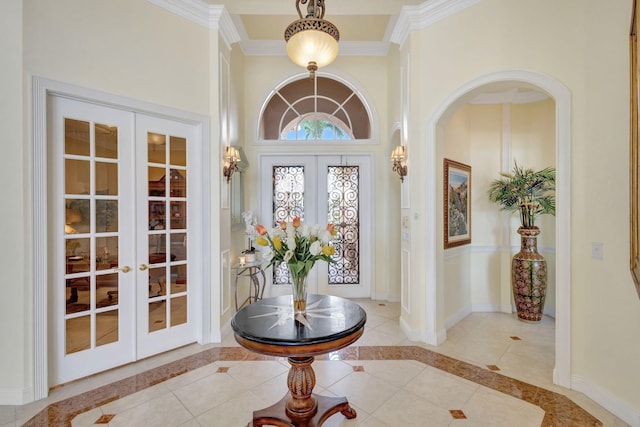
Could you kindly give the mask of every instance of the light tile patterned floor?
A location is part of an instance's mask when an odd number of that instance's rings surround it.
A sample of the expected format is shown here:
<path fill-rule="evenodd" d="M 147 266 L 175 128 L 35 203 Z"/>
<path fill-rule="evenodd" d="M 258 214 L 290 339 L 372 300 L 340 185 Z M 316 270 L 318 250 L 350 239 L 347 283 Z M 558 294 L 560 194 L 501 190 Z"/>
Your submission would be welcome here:
<path fill-rule="evenodd" d="M 396 360 L 371 360 L 335 356 L 336 360 L 316 360 L 313 365 L 317 380 L 314 393 L 332 396 L 346 396 L 359 415 L 353 420 L 347 420 L 340 414 L 333 415 L 323 426 L 395 427 L 399 426 L 496 427 L 544 426 L 545 411 L 540 407 L 481 384 L 488 375 L 503 375 L 567 396 L 595 417 L 606 427 L 621 427 L 627 425 L 581 394 L 553 385 L 551 380 L 554 361 L 554 321 L 547 317 L 538 325 L 519 322 L 515 315 L 496 313 L 473 313 L 448 331 L 448 340 L 440 346 L 433 347 L 408 341 L 398 326 L 399 304 L 357 300 L 367 312 L 368 319 L 364 335 L 355 345 L 366 355 L 365 346 L 403 346 L 394 348 L 393 353 L 401 354 L 404 347 L 409 355 L 413 345 L 474 365 L 470 375 L 454 374 L 407 357 Z M 221 344 L 206 346 L 193 345 L 66 385 L 53 391 L 48 399 L 20 407 L 0 407 L 0 427 L 19 426 L 32 419 L 27 425 L 65 425 L 54 413 L 92 398 L 92 394 L 124 386 L 135 375 L 161 375 L 159 379 L 133 393 L 119 393 L 124 397 L 107 401 L 73 417 L 71 424 L 76 427 L 94 426 L 217 426 L 224 427 L 247 426 L 253 411 L 274 404 L 287 393 L 286 378 L 289 366 L 285 359 L 241 361 L 234 357 L 199 364 L 197 368 L 180 369 L 168 379 L 162 378 L 163 365 L 169 362 L 188 360 L 220 347 L 231 347 L 220 353 L 241 351 L 229 333 Z M 61 408 L 49 406 L 49 413 L 40 412 L 53 402 L 58 402 Z M 373 351 L 386 352 L 376 347 L 371 347 Z M 574 423 L 564 425 L 599 425 Z M 45 417 L 31 419 L 39 413 Z M 48 424 L 41 420 L 53 420 Z"/>

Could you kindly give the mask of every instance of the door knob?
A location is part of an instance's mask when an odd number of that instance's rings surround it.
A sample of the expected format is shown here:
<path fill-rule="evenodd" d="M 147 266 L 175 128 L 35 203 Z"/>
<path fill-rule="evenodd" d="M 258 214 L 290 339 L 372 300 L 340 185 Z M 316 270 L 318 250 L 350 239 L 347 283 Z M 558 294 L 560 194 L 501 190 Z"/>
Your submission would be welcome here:
<path fill-rule="evenodd" d="M 118 269 L 118 270 L 123 272 L 124 273 L 128 273 L 131 269 L 130 267 L 125 265 L 126 266 L 122 266 L 124 267 Z"/>
<path fill-rule="evenodd" d="M 142 271 L 144 271 L 148 269 L 149 268 L 148 265 L 144 264 L 142 264 L 139 266 L 139 270 Z"/>

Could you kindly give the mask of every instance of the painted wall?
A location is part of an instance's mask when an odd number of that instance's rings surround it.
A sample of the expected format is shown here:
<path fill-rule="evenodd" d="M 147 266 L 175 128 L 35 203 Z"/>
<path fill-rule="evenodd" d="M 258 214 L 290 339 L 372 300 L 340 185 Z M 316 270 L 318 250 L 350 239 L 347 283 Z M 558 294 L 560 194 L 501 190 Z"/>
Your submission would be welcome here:
<path fill-rule="evenodd" d="M 571 379 L 575 388 L 614 405 L 636 423 L 640 412 L 640 394 L 636 391 L 640 378 L 636 363 L 640 356 L 640 329 L 640 302 L 629 273 L 628 138 L 629 95 L 628 74 L 628 36 L 631 8 L 630 2 L 613 3 L 545 0 L 536 2 L 501 0 L 485 0 L 457 14 L 411 34 L 409 49 L 412 57 L 412 84 L 415 90 L 411 105 L 410 139 L 425 141 L 428 120 L 444 99 L 466 83 L 486 74 L 508 69 L 530 70 L 550 76 L 568 87 L 572 97 L 571 114 L 571 279 L 572 316 L 571 321 Z M 425 219 L 429 202 L 415 185 L 412 190 L 412 210 Z M 421 292 L 427 274 L 421 262 L 412 264 L 412 291 Z M 424 305 L 416 304 L 413 309 L 419 309 L 405 320 L 418 330 L 425 327 L 426 312 Z M 604 260 L 595 260 L 590 257 L 591 242 L 603 242 Z M 412 245 L 413 256 L 420 259 L 426 256 L 426 245 L 414 241 Z M 428 160 L 424 145 L 411 147 L 416 157 Z M 414 168 L 413 181 L 426 182 L 426 171 Z M 414 232 L 425 234 L 426 224 L 421 221 L 414 223 Z"/>
<path fill-rule="evenodd" d="M 0 265 L 5 273 L 5 297 L 0 304 L 2 320 L 0 330 L 0 400 L 4 403 L 19 404 L 33 399 L 33 293 L 32 262 L 30 255 L 31 218 L 30 159 L 29 141 L 31 76 L 42 77 L 191 112 L 208 115 L 209 109 L 209 30 L 171 14 L 143 0 L 121 0 L 89 3 L 75 0 L 64 0 L 54 3 L 44 0 L 10 1 L 0 4 L 0 40 L 4 59 L 0 74 L 2 85 L 3 101 L 0 105 L 4 138 L 3 182 L 12 184 L 3 187 L 6 199 L 12 201 L 13 208 L 2 210 L 3 244 L 0 250 Z"/>
<path fill-rule="evenodd" d="M 501 296 L 503 292 L 511 293 L 510 274 L 511 256 L 520 249 L 520 239 L 516 231 L 519 226 L 518 215 L 506 215 L 487 199 L 489 184 L 499 176 L 502 157 L 513 158 L 521 165 L 538 170 L 547 166 L 555 167 L 555 103 L 551 100 L 525 104 L 499 104 L 481 105 L 465 104 L 455 112 L 445 127 L 443 146 L 444 157 L 470 165 L 472 169 L 471 201 L 472 207 L 472 241 L 470 245 L 445 250 L 444 260 L 445 276 L 444 294 L 446 327 L 449 328 L 471 311 L 501 311 Z M 549 271 L 548 282 L 548 296 L 545 306 L 545 313 L 553 316 L 555 312 L 555 223 L 553 217 L 539 217 L 537 223 L 543 230 L 545 239 L 539 238 L 539 251 L 546 257 Z M 504 248 L 508 256 L 502 257 L 502 221 L 507 221 L 508 241 L 509 245 Z M 508 274 L 500 275 L 504 268 Z M 512 305 L 509 300 L 509 313 Z"/>
<path fill-rule="evenodd" d="M 0 209 L 0 233 L 3 243 L 0 247 L 0 268 L 3 272 L 2 287 L 3 298 L 0 299 L 0 401 L 8 402 L 22 400 L 24 395 L 29 393 L 28 389 L 31 376 L 30 367 L 31 357 L 29 353 L 31 336 L 31 332 L 28 326 L 32 315 L 30 300 L 31 293 L 27 284 L 30 278 L 29 262 L 26 253 L 29 247 L 25 234 L 30 226 L 24 219 L 28 218 L 29 202 L 25 189 L 29 185 L 26 172 L 27 162 L 24 149 L 26 108 L 23 97 L 22 84 L 22 55 L 23 51 L 22 34 L 22 0 L 8 0 L 0 3 L 0 50 L 3 54 L 2 67 L 0 67 L 0 126 L 2 130 L 3 164 L 0 170 L 5 209 Z"/>
<path fill-rule="evenodd" d="M 375 298 L 386 299 L 388 294 L 387 271 L 387 246 L 390 230 L 386 215 L 387 205 L 386 195 L 389 187 L 389 174 L 390 164 L 387 152 L 390 132 L 386 119 L 388 112 L 388 70 L 387 59 L 382 57 L 361 57 L 355 58 L 346 57 L 337 59 L 332 65 L 321 69 L 319 73 L 333 74 L 343 78 L 362 91 L 361 96 L 370 103 L 372 110 L 372 145 L 351 145 L 347 143 L 338 147 L 333 146 L 314 146 L 310 151 L 316 154 L 374 153 L 374 159 L 372 164 L 374 180 L 373 188 L 375 208 L 374 241 L 374 273 L 375 285 L 372 289 L 372 293 Z M 245 209 L 259 212 L 259 166 L 258 155 L 262 153 L 287 153 L 293 150 L 292 146 L 268 144 L 256 144 L 258 133 L 258 116 L 263 105 L 272 90 L 291 77 L 302 75 L 306 76 L 307 72 L 294 64 L 287 57 L 270 57 L 255 56 L 244 58 L 244 132 L 245 138 L 244 147 L 251 167 L 244 173 L 245 193 Z"/>

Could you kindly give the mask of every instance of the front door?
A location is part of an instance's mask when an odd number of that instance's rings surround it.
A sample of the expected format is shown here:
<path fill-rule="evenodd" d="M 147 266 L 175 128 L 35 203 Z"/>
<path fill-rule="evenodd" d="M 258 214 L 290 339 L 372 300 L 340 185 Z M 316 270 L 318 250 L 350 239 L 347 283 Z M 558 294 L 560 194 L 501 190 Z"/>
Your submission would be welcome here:
<path fill-rule="evenodd" d="M 189 178 L 187 174 L 191 151 L 189 145 L 195 143 L 195 132 L 192 126 L 89 103 L 54 96 L 50 98 L 49 137 L 49 190 L 51 279 L 50 284 L 50 323 L 54 326 L 51 332 L 50 385 L 59 384 L 133 361 L 196 340 L 194 322 L 189 310 L 193 308 L 192 287 L 188 280 L 193 259 L 188 250 Z"/>
<path fill-rule="evenodd" d="M 372 226 L 373 220 L 370 156 L 285 156 L 279 155 L 261 157 L 262 184 L 261 189 L 261 214 L 259 220 L 270 226 L 274 226 L 280 221 L 290 221 L 298 215 L 308 224 L 334 224 L 338 233 L 335 241 L 336 253 L 333 257 L 334 263 L 317 262 L 308 278 L 309 292 L 334 295 L 349 298 L 370 298 L 373 276 Z M 267 273 L 267 292 L 271 295 L 283 295 L 291 292 L 288 272 L 283 265 Z"/>

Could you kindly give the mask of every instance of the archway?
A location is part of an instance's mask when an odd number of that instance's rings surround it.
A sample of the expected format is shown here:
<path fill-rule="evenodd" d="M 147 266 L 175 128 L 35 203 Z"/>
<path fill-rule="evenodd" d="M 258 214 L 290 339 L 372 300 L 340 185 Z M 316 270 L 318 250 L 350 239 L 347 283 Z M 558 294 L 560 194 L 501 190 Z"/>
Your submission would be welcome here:
<path fill-rule="evenodd" d="M 490 90 L 504 89 L 516 86 L 534 89 L 545 93 L 555 101 L 557 186 L 556 191 L 557 204 L 556 225 L 556 311 L 555 366 L 553 380 L 555 384 L 571 388 L 571 224 L 571 194 L 570 190 L 571 162 L 570 154 L 571 138 L 570 120 L 571 112 L 571 98 L 569 90 L 558 81 L 550 77 L 536 72 L 520 70 L 506 70 L 487 74 L 470 81 L 453 92 L 438 106 L 430 118 L 427 125 L 426 156 L 425 163 L 428 173 L 426 183 L 426 213 L 427 235 L 434 236 L 426 246 L 426 271 L 429 272 L 426 278 L 426 334 L 431 344 L 438 344 L 438 337 L 446 337 L 442 316 L 444 284 L 438 281 L 436 271 L 442 271 L 442 257 L 438 256 L 437 233 L 437 198 L 439 194 L 437 190 L 437 148 L 442 124 L 463 104 L 480 93 Z"/>

